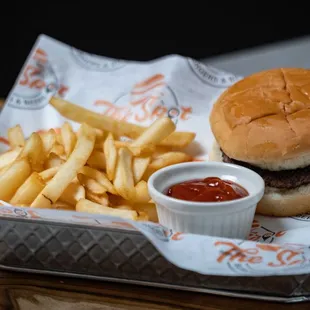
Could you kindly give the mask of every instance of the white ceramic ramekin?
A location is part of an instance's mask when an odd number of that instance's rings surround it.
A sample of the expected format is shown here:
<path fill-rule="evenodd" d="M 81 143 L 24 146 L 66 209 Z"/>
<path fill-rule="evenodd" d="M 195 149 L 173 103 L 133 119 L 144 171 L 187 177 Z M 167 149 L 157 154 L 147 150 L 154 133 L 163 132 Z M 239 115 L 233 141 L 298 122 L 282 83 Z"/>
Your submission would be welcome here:
<path fill-rule="evenodd" d="M 192 162 L 174 165 L 161 169 L 156 172 L 149 178 L 148 185 L 150 195 L 156 205 L 160 224 L 164 226 L 172 229 L 173 231 L 222 237 L 242 239 L 246 239 L 250 231 L 257 204 L 263 196 L 265 187 L 263 179 L 259 175 L 253 171 L 243 167 L 235 165 L 217 162 Z M 207 177 L 217 177 L 235 182 L 244 187 L 248 191 L 249 196 L 236 200 L 221 202 L 193 202 L 176 199 L 169 197 L 165 194 L 170 186 L 182 182 L 197 179 L 202 179 Z"/>

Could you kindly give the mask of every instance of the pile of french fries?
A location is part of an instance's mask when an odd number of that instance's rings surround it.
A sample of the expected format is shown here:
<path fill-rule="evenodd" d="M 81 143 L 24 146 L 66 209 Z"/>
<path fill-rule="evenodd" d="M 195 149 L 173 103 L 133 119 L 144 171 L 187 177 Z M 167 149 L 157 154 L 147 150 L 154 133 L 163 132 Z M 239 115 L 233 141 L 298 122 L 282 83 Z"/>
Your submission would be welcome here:
<path fill-rule="evenodd" d="M 187 161 L 191 161 L 191 157 L 181 150 L 194 140 L 196 134 L 189 132 L 176 132 L 175 124 L 168 118 L 160 118 L 148 127 L 144 127 L 117 120 L 85 109 L 64 100 L 54 97 L 49 102 L 60 114 L 70 120 L 80 124 L 78 131 L 74 132 L 70 123 L 65 122 L 58 133 L 53 129 L 42 132 L 33 132 L 27 140 L 19 124 L 8 130 L 8 138 L 10 150 L 0 155 L 0 199 L 14 206 L 20 206 L 34 208 L 69 210 L 107 215 L 117 216 L 133 220 L 158 221 L 155 205 L 151 200 L 148 192 L 147 183 L 149 176 L 157 170 L 167 166 Z M 124 141 L 124 137 L 131 140 Z"/>

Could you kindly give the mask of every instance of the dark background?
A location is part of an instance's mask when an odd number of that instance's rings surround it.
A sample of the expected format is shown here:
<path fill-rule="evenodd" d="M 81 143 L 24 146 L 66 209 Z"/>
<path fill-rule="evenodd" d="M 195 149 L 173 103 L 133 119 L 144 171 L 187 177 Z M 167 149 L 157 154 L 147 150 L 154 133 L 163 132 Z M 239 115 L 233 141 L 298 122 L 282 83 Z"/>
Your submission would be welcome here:
<path fill-rule="evenodd" d="M 182 30 L 179 34 L 175 27 L 170 32 L 167 27 L 165 38 L 155 39 L 144 39 L 143 29 L 138 33 L 125 27 L 112 29 L 114 38 L 128 37 L 125 39 L 117 39 L 107 38 L 106 28 L 112 25 L 102 20 L 101 28 L 91 29 L 81 28 L 77 28 L 78 23 L 76 21 L 73 25 L 68 22 L 60 29 L 56 19 L 51 23 L 47 22 L 43 23 L 34 22 L 25 27 L 19 27 L 8 32 L 2 24 L 3 38 L 6 43 L 1 45 L 2 67 L 0 86 L 0 97 L 7 96 L 18 74 L 38 35 L 44 33 L 82 50 L 96 54 L 125 59 L 148 60 L 169 54 L 178 54 L 198 59 L 202 59 L 231 52 L 291 39 L 304 36 L 310 34 L 310 27 L 306 18 L 303 23 L 296 23 L 292 20 L 280 23 L 276 22 L 273 17 L 265 16 L 257 20 L 250 19 L 236 23 L 239 19 L 225 20 L 220 23 L 208 19 L 208 24 L 204 23 L 204 27 L 196 28 L 191 27 L 185 33 L 183 29 L 186 24 L 181 24 Z M 156 29 L 152 31 L 147 37 L 156 38 Z M 213 22 L 215 22 L 215 27 L 210 31 Z M 164 37 L 159 35 L 157 37 Z"/>

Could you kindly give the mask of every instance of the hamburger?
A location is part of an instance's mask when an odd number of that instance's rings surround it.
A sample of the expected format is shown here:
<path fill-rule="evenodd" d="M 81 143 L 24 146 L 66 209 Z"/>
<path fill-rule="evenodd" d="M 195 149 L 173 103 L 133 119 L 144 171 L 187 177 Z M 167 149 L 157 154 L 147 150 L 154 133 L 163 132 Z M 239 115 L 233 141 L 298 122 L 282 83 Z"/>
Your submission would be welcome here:
<path fill-rule="evenodd" d="M 235 164 L 246 167 L 258 173 L 264 179 L 266 188 L 264 195 L 257 207 L 257 214 L 272 216 L 294 216 L 310 212 L 310 70 L 298 68 L 280 68 L 260 72 L 249 76 L 239 81 L 223 92 L 213 106 L 210 116 L 210 126 L 216 141 L 209 155 L 211 160 Z"/>

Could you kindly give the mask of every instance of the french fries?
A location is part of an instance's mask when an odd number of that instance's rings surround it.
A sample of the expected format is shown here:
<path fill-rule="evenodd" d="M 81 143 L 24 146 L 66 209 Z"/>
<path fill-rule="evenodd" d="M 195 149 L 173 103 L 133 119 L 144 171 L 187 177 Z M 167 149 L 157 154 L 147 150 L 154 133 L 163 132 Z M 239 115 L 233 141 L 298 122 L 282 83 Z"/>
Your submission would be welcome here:
<path fill-rule="evenodd" d="M 128 123 L 123 121 L 119 121 L 114 119 L 88 110 L 79 106 L 73 104 L 60 98 L 52 97 L 50 103 L 60 114 L 66 118 L 79 123 L 86 123 L 95 128 L 100 129 L 104 131 L 110 132 L 118 136 L 125 136 L 129 138 L 134 139 L 138 138 L 147 128 L 137 125 Z M 183 148 L 189 145 L 195 138 L 195 133 L 189 132 L 174 132 L 158 144 L 162 145 L 171 146 Z"/>
<path fill-rule="evenodd" d="M 147 182 L 150 175 L 159 169 L 170 165 L 193 160 L 181 148 L 187 146 L 194 138 L 196 134 L 185 132 L 176 132 L 175 124 L 169 119 L 165 117 L 157 120 L 147 128 L 120 121 L 89 111 L 58 98 L 52 98 L 50 102 L 61 114 L 69 119 L 80 123 L 80 127 L 76 133 L 68 120 L 64 123 L 59 130 L 52 129 L 42 132 L 34 132 L 27 139 L 23 133 L 22 128 L 18 125 L 8 130 L 8 137 L 10 150 L 0 155 L 0 199 L 16 206 L 83 212 L 115 216 L 138 221 L 149 221 L 158 222 L 158 218 L 155 205 L 151 200 L 148 190 Z"/>

